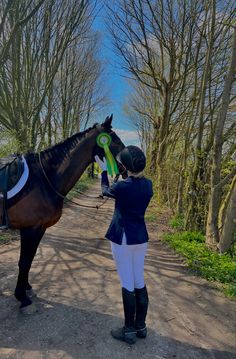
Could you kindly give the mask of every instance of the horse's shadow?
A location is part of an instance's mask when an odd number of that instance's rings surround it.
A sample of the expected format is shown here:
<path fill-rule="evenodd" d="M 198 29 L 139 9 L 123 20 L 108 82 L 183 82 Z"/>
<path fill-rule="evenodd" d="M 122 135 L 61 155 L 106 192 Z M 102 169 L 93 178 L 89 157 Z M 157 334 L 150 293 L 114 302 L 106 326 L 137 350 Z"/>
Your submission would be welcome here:
<path fill-rule="evenodd" d="M 2 295 L 0 298 L 0 303 L 6 306 L 5 314 L 1 319 L 0 342 L 0 359 L 13 358 L 62 358 L 85 359 L 119 359 L 123 358 L 170 359 L 174 358 L 181 359 L 203 359 L 207 358 L 224 359 L 234 359 L 235 355 L 233 353 L 211 349 L 205 349 L 182 342 L 176 340 L 166 336 L 162 336 L 150 329 L 148 337 L 144 340 L 140 338 L 135 345 L 131 347 L 124 343 L 116 341 L 110 336 L 110 328 L 122 325 L 122 320 L 114 315 L 107 314 L 92 310 L 86 310 L 52 301 L 46 301 L 41 298 L 37 298 L 36 301 L 38 312 L 31 316 L 24 316 L 16 310 L 16 303 L 13 298 Z"/>

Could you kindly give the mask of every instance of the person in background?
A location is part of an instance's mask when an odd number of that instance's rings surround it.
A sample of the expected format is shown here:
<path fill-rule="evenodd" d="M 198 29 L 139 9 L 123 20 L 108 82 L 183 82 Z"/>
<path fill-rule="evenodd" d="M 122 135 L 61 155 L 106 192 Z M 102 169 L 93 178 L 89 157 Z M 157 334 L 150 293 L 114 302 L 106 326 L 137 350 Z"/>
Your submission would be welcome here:
<path fill-rule="evenodd" d="M 153 195 L 152 181 L 144 177 L 143 173 L 146 163 L 146 158 L 143 152 L 139 147 L 133 146 L 127 146 L 117 155 L 117 160 L 124 171 L 128 173 L 128 177 L 122 181 L 114 182 L 110 187 L 107 172 L 107 166 L 105 158 L 102 161 L 97 155 L 95 159 L 102 171 L 101 178 L 102 195 L 115 198 L 115 207 L 112 220 L 105 237 L 111 241 L 111 248 L 122 289 L 122 294 L 124 313 L 124 324 L 123 328 L 115 329 L 111 331 L 111 335 L 116 339 L 123 341 L 129 344 L 134 344 L 137 338 L 144 338 L 147 336 L 146 319 L 149 299 L 144 277 L 144 261 L 147 249 L 148 235 L 144 218 L 147 207 Z"/>

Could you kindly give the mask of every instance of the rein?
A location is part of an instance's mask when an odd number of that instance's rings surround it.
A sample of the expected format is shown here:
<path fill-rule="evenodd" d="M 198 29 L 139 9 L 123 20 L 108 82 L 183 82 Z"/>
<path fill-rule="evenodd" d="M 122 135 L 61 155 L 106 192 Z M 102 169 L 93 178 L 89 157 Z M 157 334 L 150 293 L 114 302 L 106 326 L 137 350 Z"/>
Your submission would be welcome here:
<path fill-rule="evenodd" d="M 58 192 L 53 185 L 49 179 L 44 169 L 42 164 L 40 152 L 39 155 L 39 162 L 43 173 L 45 178 L 47 181 L 52 190 L 57 194 L 60 198 L 65 199 L 65 196 Z"/>
<path fill-rule="evenodd" d="M 94 196 L 87 195 L 87 194 L 79 190 L 76 190 L 76 192 L 88 198 L 97 199 L 103 199 L 104 197 L 102 195 Z"/>
<path fill-rule="evenodd" d="M 67 198 L 66 197 L 66 201 L 74 204 L 80 207 L 86 208 L 95 209 L 99 210 L 108 200 L 108 198 L 107 198 L 99 205 L 92 206 L 88 205 L 84 205 L 74 201 Z M 89 197 L 92 198 L 97 198 L 95 197 Z"/>

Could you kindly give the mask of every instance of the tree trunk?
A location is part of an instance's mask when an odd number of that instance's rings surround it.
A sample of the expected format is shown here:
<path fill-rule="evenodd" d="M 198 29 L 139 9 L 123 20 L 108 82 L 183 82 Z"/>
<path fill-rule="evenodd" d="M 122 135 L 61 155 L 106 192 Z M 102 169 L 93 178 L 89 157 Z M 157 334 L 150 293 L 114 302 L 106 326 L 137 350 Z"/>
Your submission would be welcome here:
<path fill-rule="evenodd" d="M 216 11 L 216 0 L 211 0 L 209 5 L 211 10 L 209 18 L 211 19 L 209 37 L 208 39 L 209 43 L 207 50 L 206 55 L 204 66 L 199 99 L 197 111 L 199 120 L 198 129 L 197 141 L 195 153 L 195 159 L 192 178 L 191 183 L 191 189 L 192 195 L 189 199 L 188 213 L 188 217 L 186 221 L 188 229 L 194 230 L 202 230 L 204 214 L 202 210 L 202 202 L 201 198 L 202 194 L 202 188 L 203 184 L 201 176 L 204 171 L 204 161 L 203 163 L 204 152 L 202 147 L 203 143 L 204 126 L 205 112 L 205 108 L 207 85 L 208 85 L 210 72 L 212 55 L 214 42 L 215 27 Z"/>
<path fill-rule="evenodd" d="M 223 217 L 223 227 L 221 231 L 219 243 L 218 247 L 221 253 L 224 253 L 228 251 L 234 241 L 234 237 L 236 228 L 236 176 L 235 176 L 230 187 L 230 189 L 227 195 L 225 200 L 226 206 Z"/>
<path fill-rule="evenodd" d="M 236 27 L 233 35 L 232 54 L 231 61 L 227 76 L 226 76 L 222 98 L 222 103 L 221 108 L 218 114 L 214 139 L 213 152 L 213 159 L 211 175 L 211 191 L 209 207 L 206 230 L 206 243 L 211 247 L 216 248 L 219 240 L 218 217 L 219 213 L 221 194 L 222 187 L 220 181 L 222 156 L 223 134 L 224 126 L 230 100 L 230 96 L 234 79 L 236 67 Z"/>
<path fill-rule="evenodd" d="M 150 165 L 150 172 L 151 174 L 155 174 L 156 173 L 157 165 L 158 150 L 159 136 L 159 129 L 157 125 L 155 124 L 154 123 L 153 130 L 153 136 L 151 148 L 151 153 L 150 158 L 151 156 Z"/>
<path fill-rule="evenodd" d="M 184 184 L 184 168 L 182 168 L 181 171 L 179 178 L 178 188 L 177 197 L 177 213 L 181 215 L 182 213 L 183 215 L 183 202 Z"/>
<path fill-rule="evenodd" d="M 167 84 L 165 90 L 164 102 L 164 106 L 163 117 L 161 118 L 159 132 L 159 138 L 157 162 L 158 187 L 158 200 L 162 203 L 166 203 L 167 199 L 167 187 L 166 170 L 165 172 L 166 165 L 166 161 L 167 143 L 169 131 L 170 117 L 170 108 L 171 92 Z"/>

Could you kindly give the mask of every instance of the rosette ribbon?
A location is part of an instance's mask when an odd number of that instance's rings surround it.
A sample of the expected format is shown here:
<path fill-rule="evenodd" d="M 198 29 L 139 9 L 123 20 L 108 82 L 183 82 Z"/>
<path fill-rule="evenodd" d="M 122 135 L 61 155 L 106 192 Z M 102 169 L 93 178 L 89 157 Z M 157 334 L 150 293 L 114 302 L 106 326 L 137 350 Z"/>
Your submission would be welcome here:
<path fill-rule="evenodd" d="M 104 149 L 106 161 L 107 161 L 107 166 L 108 174 L 111 176 L 119 174 L 119 170 L 118 169 L 117 164 L 111 152 L 109 147 L 111 143 L 112 140 L 110 135 L 104 132 L 105 133 L 100 133 L 97 137 L 97 142 L 98 146 Z"/>

